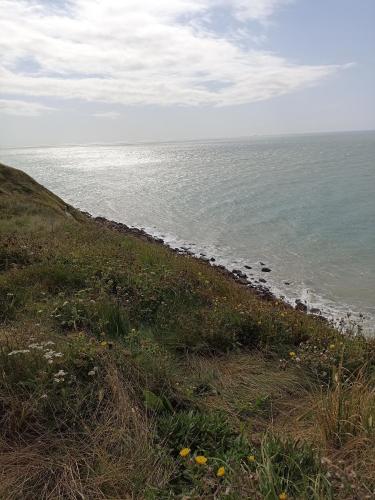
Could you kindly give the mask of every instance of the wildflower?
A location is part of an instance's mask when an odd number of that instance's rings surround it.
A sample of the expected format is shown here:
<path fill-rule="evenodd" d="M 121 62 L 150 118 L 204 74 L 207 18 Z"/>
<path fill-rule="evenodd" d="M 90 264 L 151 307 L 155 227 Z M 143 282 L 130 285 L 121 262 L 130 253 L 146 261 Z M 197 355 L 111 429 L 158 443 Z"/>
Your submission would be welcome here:
<path fill-rule="evenodd" d="M 107 346 L 107 341 L 102 341 L 101 340 L 100 345 L 104 347 Z"/>
<path fill-rule="evenodd" d="M 29 344 L 28 347 L 29 349 L 33 349 L 42 350 L 43 348 L 44 347 L 40 344 L 36 343 L 31 343 L 33 344 Z"/>
<path fill-rule="evenodd" d="M 67 372 L 63 371 L 65 370 L 60 369 L 55 375 L 54 373 L 54 377 L 63 377 L 67 375 Z"/>
<path fill-rule="evenodd" d="M 247 458 L 250 463 L 254 463 L 256 460 L 254 455 L 249 455 Z"/>
<path fill-rule="evenodd" d="M 295 358 L 296 357 L 296 353 L 293 351 L 291 351 L 290 350 L 289 355 L 291 358 Z"/>
<path fill-rule="evenodd" d="M 288 496 L 286 492 L 283 492 L 279 494 L 279 500 L 287 500 L 288 498 Z"/>
<path fill-rule="evenodd" d="M 24 349 L 22 350 L 18 350 L 10 351 L 12 352 L 8 353 L 8 356 L 11 356 L 17 354 L 21 354 L 28 353 L 31 351 L 28 349 Z"/>
<path fill-rule="evenodd" d="M 216 475 L 219 477 L 223 477 L 225 474 L 225 467 L 223 466 L 221 466 L 217 471 Z"/>
<path fill-rule="evenodd" d="M 190 448 L 185 448 L 181 449 L 179 453 L 182 458 L 183 456 L 183 458 L 187 456 L 188 454 L 189 456 L 190 450 L 191 452 Z"/>
<path fill-rule="evenodd" d="M 202 455 L 199 455 L 195 457 L 195 462 L 200 465 L 205 465 L 207 463 L 207 459 L 206 457 Z"/>
<path fill-rule="evenodd" d="M 335 344 L 330 344 L 329 348 L 332 350 L 335 349 Z"/>
<path fill-rule="evenodd" d="M 48 395 L 47 397 L 47 394 L 44 394 L 39 398 L 43 399 L 47 399 Z"/>
<path fill-rule="evenodd" d="M 98 369 L 98 368 L 99 367 L 95 366 L 92 371 L 91 369 L 88 373 L 89 376 L 93 376 L 97 373 Z"/>

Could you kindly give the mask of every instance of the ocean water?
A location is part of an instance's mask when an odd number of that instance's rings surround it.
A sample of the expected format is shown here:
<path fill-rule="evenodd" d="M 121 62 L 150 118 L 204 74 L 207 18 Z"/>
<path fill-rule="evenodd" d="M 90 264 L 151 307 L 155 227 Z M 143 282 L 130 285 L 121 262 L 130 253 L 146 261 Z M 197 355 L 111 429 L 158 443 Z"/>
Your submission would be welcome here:
<path fill-rule="evenodd" d="M 91 213 L 143 228 L 154 234 L 163 236 L 172 246 L 185 245 L 197 254 L 203 252 L 230 268 L 241 268 L 255 281 L 260 277 L 265 278 L 272 291 L 293 303 L 297 297 L 304 299 L 310 308 L 318 308 L 331 317 L 345 317 L 348 312 L 370 332 L 374 331 L 375 313 L 375 132 L 302 135 L 229 140 L 201 141 L 149 144 L 128 144 L 8 149 L 0 149 L 0 161 L 23 170 L 71 204 Z M 261 261 L 271 268 L 272 273 L 261 273 Z"/>

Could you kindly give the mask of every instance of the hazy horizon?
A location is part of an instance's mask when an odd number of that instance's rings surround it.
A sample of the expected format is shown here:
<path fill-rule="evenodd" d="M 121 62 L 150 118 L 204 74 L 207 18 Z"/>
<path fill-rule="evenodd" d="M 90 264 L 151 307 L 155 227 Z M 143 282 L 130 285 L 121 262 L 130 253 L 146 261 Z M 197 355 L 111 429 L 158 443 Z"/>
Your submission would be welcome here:
<path fill-rule="evenodd" d="M 1 150 L 12 149 L 55 148 L 73 147 L 106 146 L 120 146 L 158 144 L 178 143 L 201 142 L 219 142 L 244 141 L 253 139 L 282 138 L 282 137 L 328 135 L 359 133 L 375 133 L 375 129 L 360 129 L 356 130 L 334 130 L 314 132 L 297 132 L 266 134 L 258 134 L 228 137 L 213 137 L 189 138 L 174 140 L 159 140 L 117 141 L 100 142 L 74 143 L 48 144 L 42 144 L 19 146 L 0 146 Z"/>

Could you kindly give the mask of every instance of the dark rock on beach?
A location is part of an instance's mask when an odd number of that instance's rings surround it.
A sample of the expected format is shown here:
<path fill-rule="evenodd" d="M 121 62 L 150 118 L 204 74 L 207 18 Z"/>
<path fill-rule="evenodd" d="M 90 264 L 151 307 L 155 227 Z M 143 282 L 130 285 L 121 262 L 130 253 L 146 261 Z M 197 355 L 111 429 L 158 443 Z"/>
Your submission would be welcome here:
<path fill-rule="evenodd" d="M 307 305 L 303 303 L 300 299 L 296 299 L 295 304 L 296 302 L 295 309 L 300 311 L 307 312 Z"/>
<path fill-rule="evenodd" d="M 240 270 L 238 269 L 233 269 L 232 273 L 235 275 L 236 275 L 241 278 L 247 278 L 247 275 Z"/>
<path fill-rule="evenodd" d="M 321 314 L 321 310 L 317 308 L 311 308 L 310 313 L 313 314 Z"/>
<path fill-rule="evenodd" d="M 267 267 L 262 267 L 261 271 L 264 272 L 268 272 L 266 273 L 271 272 L 271 269 Z"/>
<path fill-rule="evenodd" d="M 243 285 L 248 285 L 248 280 L 245 278 L 239 278 L 238 277 L 237 282 Z"/>
<path fill-rule="evenodd" d="M 244 265 L 245 268 L 248 269 L 252 269 L 252 267 L 248 265 Z"/>

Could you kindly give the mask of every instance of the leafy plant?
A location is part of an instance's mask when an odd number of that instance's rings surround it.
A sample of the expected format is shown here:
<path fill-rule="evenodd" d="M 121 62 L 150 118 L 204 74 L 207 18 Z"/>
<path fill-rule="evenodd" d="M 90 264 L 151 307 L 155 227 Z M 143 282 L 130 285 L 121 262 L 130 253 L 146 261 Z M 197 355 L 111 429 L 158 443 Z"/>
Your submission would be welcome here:
<path fill-rule="evenodd" d="M 273 500 L 278 498 L 281 492 L 286 492 L 291 498 L 308 499 L 319 499 L 323 498 L 328 499 L 332 498 L 331 486 L 326 476 L 319 456 L 309 444 L 288 439 L 284 440 L 276 436 L 269 434 L 264 437 L 261 446 L 261 457 L 258 465 L 259 483 L 260 492 L 265 500 Z"/>

